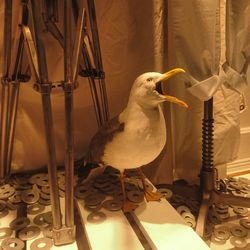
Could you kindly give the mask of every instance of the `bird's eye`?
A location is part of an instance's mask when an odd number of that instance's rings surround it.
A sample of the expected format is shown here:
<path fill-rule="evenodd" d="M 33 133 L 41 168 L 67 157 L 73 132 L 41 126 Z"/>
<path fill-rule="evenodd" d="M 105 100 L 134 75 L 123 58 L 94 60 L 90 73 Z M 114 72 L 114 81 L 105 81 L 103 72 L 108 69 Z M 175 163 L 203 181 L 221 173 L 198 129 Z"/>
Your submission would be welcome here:
<path fill-rule="evenodd" d="M 151 77 L 149 78 L 147 78 L 148 83 L 149 82 L 153 80 L 153 78 Z"/>

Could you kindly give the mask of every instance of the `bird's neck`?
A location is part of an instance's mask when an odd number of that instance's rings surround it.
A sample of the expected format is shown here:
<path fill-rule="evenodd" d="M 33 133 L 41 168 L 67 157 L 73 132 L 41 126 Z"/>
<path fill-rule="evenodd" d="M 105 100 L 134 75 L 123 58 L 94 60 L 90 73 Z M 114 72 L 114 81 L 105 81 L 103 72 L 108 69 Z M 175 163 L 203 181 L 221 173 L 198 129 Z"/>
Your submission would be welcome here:
<path fill-rule="evenodd" d="M 140 120 L 144 118 L 149 116 L 152 117 L 152 122 L 154 119 L 159 119 L 163 117 L 163 113 L 162 110 L 161 105 L 159 105 L 152 107 L 153 106 L 149 107 L 142 106 L 136 102 L 129 102 L 125 110 L 120 114 L 119 118 L 120 122 L 124 122 L 128 123 L 130 121 L 136 121 L 140 122 Z"/>

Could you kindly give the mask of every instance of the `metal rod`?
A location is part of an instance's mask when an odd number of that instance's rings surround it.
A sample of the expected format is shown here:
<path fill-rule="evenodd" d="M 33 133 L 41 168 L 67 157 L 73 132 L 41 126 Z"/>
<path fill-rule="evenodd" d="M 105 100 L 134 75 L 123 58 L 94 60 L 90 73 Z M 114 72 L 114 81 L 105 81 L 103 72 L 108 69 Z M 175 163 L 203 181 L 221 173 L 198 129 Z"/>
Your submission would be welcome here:
<path fill-rule="evenodd" d="M 105 77 L 101 74 L 103 74 L 103 69 L 101 53 L 97 24 L 94 0 L 88 0 L 88 10 L 90 18 L 90 24 L 91 28 L 93 45 L 94 49 L 95 63 L 96 69 L 98 74 L 100 74 L 99 77 L 101 78 Z M 104 79 L 103 79 L 99 81 L 100 97 L 102 105 L 102 110 L 103 120 L 102 124 L 103 124 L 109 120 L 109 114 L 108 101 Z"/>
<path fill-rule="evenodd" d="M 56 166 L 56 155 L 55 146 L 54 133 L 51 104 L 50 95 L 51 84 L 49 84 L 48 79 L 47 67 L 46 62 L 45 51 L 43 45 L 41 34 L 42 30 L 42 22 L 39 9 L 39 4 L 37 0 L 31 0 L 31 6 L 32 6 L 34 29 L 37 52 L 39 78 L 40 87 L 45 84 L 45 87 L 49 87 L 43 90 L 42 97 L 43 112 L 45 128 L 46 144 L 47 148 L 48 162 L 48 171 L 50 184 L 51 198 L 52 211 L 53 225 L 55 229 L 59 229 L 62 227 L 59 194 L 57 175 Z"/>
<path fill-rule="evenodd" d="M 12 22 L 12 0 L 5 0 L 4 11 L 4 24 L 3 47 L 3 60 L 2 85 L 1 83 L 2 88 L 1 105 L 1 114 L 0 143 L 0 181 L 3 181 L 8 174 L 7 164 L 6 159 L 7 161 L 8 143 L 8 122 L 9 108 L 10 92 L 10 88 L 9 84 L 10 78 L 9 71 L 11 59 L 11 42 Z"/>
<path fill-rule="evenodd" d="M 9 106 L 10 86 L 6 81 L 5 83 L 3 79 L 2 81 L 2 85 L 1 106 L 1 120 L 0 140 L 1 138 L 0 145 L 0 152 L 1 156 L 0 169 L 0 179 L 1 183 L 5 179 L 6 175 L 8 175 L 6 167 L 7 146 L 6 144 L 7 140 L 8 128 L 8 120 Z"/>
<path fill-rule="evenodd" d="M 74 205 L 73 200 L 74 194 L 73 189 L 74 183 L 73 183 L 74 151 L 73 123 L 73 94 L 72 81 L 71 58 L 71 1 L 65 0 L 64 3 L 64 42 L 65 40 L 64 47 L 64 80 L 65 102 L 65 140 L 65 177 L 65 225 L 68 227 L 73 227 L 74 223 Z"/>
<path fill-rule="evenodd" d="M 12 0 L 5 0 L 4 15 L 4 31 L 3 44 L 4 42 L 3 49 L 3 76 L 5 77 L 9 77 L 9 70 L 11 59 L 11 42 L 12 24 Z"/>
<path fill-rule="evenodd" d="M 83 31 L 84 18 L 86 14 L 85 15 L 85 10 L 83 7 L 83 5 L 81 5 L 81 10 L 80 8 L 77 22 L 75 40 L 73 49 L 72 64 L 72 81 L 73 83 L 77 80 L 78 72 L 79 59 L 81 43 Z"/>

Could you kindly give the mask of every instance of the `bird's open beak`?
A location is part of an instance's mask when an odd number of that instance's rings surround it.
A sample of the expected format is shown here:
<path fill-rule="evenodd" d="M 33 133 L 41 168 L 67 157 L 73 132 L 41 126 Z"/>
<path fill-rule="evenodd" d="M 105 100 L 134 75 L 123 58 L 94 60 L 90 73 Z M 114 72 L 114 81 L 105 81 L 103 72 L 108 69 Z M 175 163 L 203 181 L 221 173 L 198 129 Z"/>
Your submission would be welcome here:
<path fill-rule="evenodd" d="M 169 71 L 163 74 L 162 75 L 157 82 L 161 82 L 166 80 L 178 73 L 184 73 L 186 72 L 182 69 L 180 68 L 176 68 L 174 69 Z M 163 98 L 167 101 L 169 101 L 177 104 L 183 107 L 188 108 L 188 104 L 183 101 L 173 96 L 167 95 L 162 95 Z"/>

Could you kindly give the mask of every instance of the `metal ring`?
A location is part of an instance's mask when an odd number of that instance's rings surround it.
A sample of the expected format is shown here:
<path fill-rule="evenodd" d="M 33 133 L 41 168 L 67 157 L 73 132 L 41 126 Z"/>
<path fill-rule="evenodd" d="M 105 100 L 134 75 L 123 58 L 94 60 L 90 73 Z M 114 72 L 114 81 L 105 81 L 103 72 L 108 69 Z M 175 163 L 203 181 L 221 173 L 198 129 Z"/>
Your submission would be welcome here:
<path fill-rule="evenodd" d="M 190 212 L 184 212 L 180 215 L 185 219 L 188 219 L 189 218 L 193 220 L 195 220 L 195 216 Z"/>
<path fill-rule="evenodd" d="M 48 238 L 44 237 L 42 238 L 41 238 L 34 240 L 30 246 L 31 250 L 48 250 L 52 248 L 53 244 L 53 242 L 51 238 Z"/>
<path fill-rule="evenodd" d="M 215 229 L 214 230 L 214 234 L 215 238 L 219 239 L 220 240 L 226 240 L 230 238 L 231 232 L 230 234 L 230 229 L 228 227 L 222 226 L 220 227 L 219 227 Z"/>
<path fill-rule="evenodd" d="M 47 226 L 49 223 L 45 220 L 44 213 L 40 214 L 39 214 L 34 217 L 33 221 L 36 225 L 40 226 L 44 227 L 42 226 Z"/>
<path fill-rule="evenodd" d="M 40 195 L 40 197 L 44 200 L 50 200 L 51 198 L 50 192 L 49 194 L 41 192 Z"/>
<path fill-rule="evenodd" d="M 90 213 L 87 217 L 87 221 L 91 223 L 98 224 L 96 223 L 101 223 L 106 220 L 106 215 L 102 212 L 92 212 L 94 213 Z"/>
<path fill-rule="evenodd" d="M 39 204 L 46 206 L 51 205 L 51 200 L 49 199 L 42 199 L 40 196 L 39 202 L 38 200 Z"/>
<path fill-rule="evenodd" d="M 40 213 L 44 211 L 45 210 L 45 206 L 42 205 L 37 203 L 38 204 L 33 204 L 29 206 L 28 205 L 27 212 L 29 214 L 35 215 Z"/>
<path fill-rule="evenodd" d="M 211 237 L 211 242 L 213 242 L 215 244 L 220 245 L 224 245 L 226 242 L 226 240 L 221 240 L 217 238 L 213 235 Z"/>
<path fill-rule="evenodd" d="M 13 231 L 11 228 L 7 227 L 2 227 L 4 228 L 0 228 L 0 240 L 3 239 L 4 239 L 11 236 Z"/>
<path fill-rule="evenodd" d="M 14 187 L 13 187 L 8 184 L 5 185 L 1 187 L 2 189 L 0 192 L 0 199 L 6 199 L 12 196 L 16 191 Z M 6 189 L 6 185 L 8 185 L 7 187 Z"/>
<path fill-rule="evenodd" d="M 126 194 L 129 201 L 130 200 L 132 202 L 137 203 L 141 203 L 144 199 L 144 193 L 140 191 L 136 190 L 130 190 L 132 191 L 128 191 Z"/>
<path fill-rule="evenodd" d="M 243 219 L 239 220 L 240 225 L 247 229 L 250 229 L 250 219 Z"/>
<path fill-rule="evenodd" d="M 178 206 L 177 209 L 176 209 L 179 214 L 181 214 L 185 212 L 190 213 L 191 213 L 191 210 L 189 209 L 190 208 L 184 205 L 180 205 L 182 206 Z"/>
<path fill-rule="evenodd" d="M 86 204 L 85 203 L 84 208 L 88 211 L 93 212 L 97 212 L 98 211 L 102 208 L 102 204 L 94 205 L 94 206 Z"/>
<path fill-rule="evenodd" d="M 75 196 L 80 199 L 85 199 L 89 194 L 90 196 L 91 190 L 90 192 L 90 188 L 89 186 L 81 185 L 82 186 L 77 186 L 75 190 Z"/>
<path fill-rule="evenodd" d="M 244 227 L 240 226 L 236 226 L 238 225 L 234 226 L 230 229 L 230 230 L 232 234 L 232 235 L 237 237 L 242 238 L 247 236 L 248 232 Z"/>
<path fill-rule="evenodd" d="M 21 250 L 23 249 L 25 245 L 23 241 L 17 238 L 7 238 L 3 240 L 1 245 L 4 250 Z M 14 246 L 11 245 L 13 244 Z"/>
<path fill-rule="evenodd" d="M 16 210 L 18 207 L 19 206 L 12 203 L 9 201 L 6 202 L 6 207 L 10 210 Z"/>
<path fill-rule="evenodd" d="M 88 195 L 90 196 L 86 197 L 85 202 L 85 204 L 90 205 L 97 205 L 101 203 L 105 198 L 105 195 L 99 194 L 91 194 L 93 195 Z"/>
<path fill-rule="evenodd" d="M 170 199 L 172 197 L 173 193 L 170 189 L 164 188 L 159 188 L 158 190 L 157 188 L 157 193 L 159 193 L 163 195 L 163 197 L 167 198 L 165 199 Z"/>
<path fill-rule="evenodd" d="M 29 226 L 24 228 L 19 231 L 18 236 L 21 240 L 25 241 L 30 240 L 35 238 L 39 235 L 41 231 L 39 227 L 35 226 Z"/>
<path fill-rule="evenodd" d="M 46 194 L 50 194 L 50 186 L 42 186 L 41 191 Z"/>
<path fill-rule="evenodd" d="M 193 228 L 196 226 L 196 222 L 195 219 L 187 217 L 185 219 L 184 217 L 184 221 L 186 222 L 186 224 Z"/>
<path fill-rule="evenodd" d="M 120 200 L 116 200 L 115 199 L 111 200 L 107 200 L 102 203 L 102 206 L 106 209 L 110 211 L 117 211 L 121 209 L 123 205 L 123 204 Z"/>
<path fill-rule="evenodd" d="M 30 220 L 26 217 L 20 217 L 15 219 L 9 224 L 11 225 L 9 225 L 11 229 L 15 230 L 19 230 L 25 227 L 26 227 L 30 224 Z"/>
<path fill-rule="evenodd" d="M 234 246 L 238 248 L 245 248 L 247 246 L 247 242 L 245 238 L 241 238 L 233 236 L 233 237 L 230 238 L 230 243 Z"/>
<path fill-rule="evenodd" d="M 250 213 L 249 212 L 248 208 L 244 207 L 233 207 L 233 211 L 237 214 L 242 216 L 246 216 Z"/>
<path fill-rule="evenodd" d="M 21 193 L 21 197 L 22 201 L 28 204 L 32 204 L 36 203 L 39 199 L 39 193 L 37 191 L 31 190 L 26 190 Z"/>

